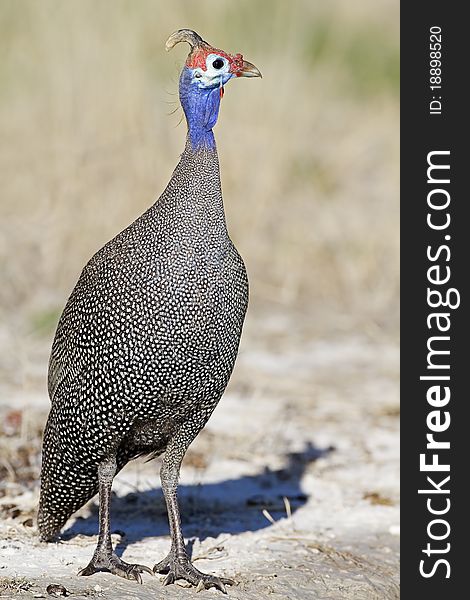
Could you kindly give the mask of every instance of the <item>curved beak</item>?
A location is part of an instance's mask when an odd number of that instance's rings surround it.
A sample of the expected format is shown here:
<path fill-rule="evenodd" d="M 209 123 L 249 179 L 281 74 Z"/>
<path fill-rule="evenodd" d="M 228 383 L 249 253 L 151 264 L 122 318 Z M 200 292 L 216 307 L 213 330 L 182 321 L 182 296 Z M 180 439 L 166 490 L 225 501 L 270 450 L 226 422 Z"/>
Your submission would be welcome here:
<path fill-rule="evenodd" d="M 262 77 L 262 75 L 258 68 L 256 66 L 249 62 L 244 60 L 243 63 L 242 69 L 237 72 L 237 76 L 240 77 Z"/>

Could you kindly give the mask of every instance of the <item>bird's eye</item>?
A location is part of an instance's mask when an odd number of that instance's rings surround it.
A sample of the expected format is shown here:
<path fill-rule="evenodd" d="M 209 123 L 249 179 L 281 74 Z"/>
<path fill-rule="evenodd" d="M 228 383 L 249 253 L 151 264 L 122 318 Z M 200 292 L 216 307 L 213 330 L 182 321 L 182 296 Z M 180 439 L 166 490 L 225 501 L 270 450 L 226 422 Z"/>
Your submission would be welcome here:
<path fill-rule="evenodd" d="M 198 72 L 196 72 L 194 76 L 194 77 L 198 79 L 202 77 L 202 74 Z"/>
<path fill-rule="evenodd" d="M 218 58 L 213 61 L 212 66 L 216 69 L 220 69 L 224 66 L 224 62 L 222 59 Z"/>

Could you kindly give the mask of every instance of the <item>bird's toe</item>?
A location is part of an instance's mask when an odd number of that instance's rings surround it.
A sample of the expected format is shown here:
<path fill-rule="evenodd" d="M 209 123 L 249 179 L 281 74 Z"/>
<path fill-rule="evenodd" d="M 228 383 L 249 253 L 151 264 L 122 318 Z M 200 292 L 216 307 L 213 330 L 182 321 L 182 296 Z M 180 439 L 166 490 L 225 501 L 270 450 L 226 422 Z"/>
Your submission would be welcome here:
<path fill-rule="evenodd" d="M 152 570 L 147 567 L 143 565 L 137 564 L 128 564 L 121 560 L 119 563 L 113 565 L 109 568 L 110 572 L 122 577 L 130 580 L 134 580 L 142 585 L 142 580 L 141 573 L 148 573 L 153 576 L 154 574 Z"/>
<path fill-rule="evenodd" d="M 219 577 L 201 572 L 192 565 L 188 558 L 177 558 L 171 553 L 163 560 L 156 564 L 153 568 L 154 573 L 166 574 L 162 582 L 164 586 L 172 584 L 179 579 L 187 581 L 196 587 L 196 592 L 213 587 L 225 594 L 227 593 L 225 585 L 236 585 L 232 579 Z"/>
<path fill-rule="evenodd" d="M 101 571 L 107 571 L 120 577 L 142 583 L 141 573 L 146 572 L 153 576 L 154 572 L 149 568 L 143 565 L 137 564 L 129 564 L 123 561 L 117 556 L 115 554 L 109 555 L 105 555 L 97 554 L 85 568 L 79 571 L 78 575 L 83 576 L 89 576 Z"/>
<path fill-rule="evenodd" d="M 93 562 L 90 562 L 89 564 L 78 572 L 78 576 L 90 576 L 94 574 L 100 570 L 95 566 Z"/>
<path fill-rule="evenodd" d="M 206 576 L 201 578 L 198 583 L 195 591 L 198 592 L 213 587 L 225 594 L 227 593 L 224 583 L 221 578 L 213 576 Z M 226 579 L 225 581 L 233 583 L 231 580 Z"/>

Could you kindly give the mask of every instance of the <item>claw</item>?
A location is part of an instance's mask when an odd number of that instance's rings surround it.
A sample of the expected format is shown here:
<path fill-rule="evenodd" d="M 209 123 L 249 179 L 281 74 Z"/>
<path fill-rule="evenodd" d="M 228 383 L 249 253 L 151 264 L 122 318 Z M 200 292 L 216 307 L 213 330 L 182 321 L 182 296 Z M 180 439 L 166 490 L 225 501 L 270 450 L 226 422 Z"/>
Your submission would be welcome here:
<path fill-rule="evenodd" d="M 154 575 L 153 571 L 144 565 L 134 564 L 127 564 L 115 555 L 113 553 L 111 556 L 99 557 L 98 558 L 94 557 L 86 567 L 79 571 L 78 576 L 89 576 L 102 570 L 106 570 L 114 574 L 129 580 L 133 580 L 142 585 L 142 577 L 139 573 L 146 572 L 153 576 Z"/>
<path fill-rule="evenodd" d="M 222 592 L 223 594 L 227 594 L 227 592 L 224 584 L 219 577 L 211 577 L 205 580 L 204 582 L 204 586 L 207 590 L 208 588 L 213 587 L 218 590 Z"/>
<path fill-rule="evenodd" d="M 138 583 L 142 585 L 142 579 L 140 573 L 136 570 L 132 570 L 128 572 L 128 574 L 127 578 L 129 579 L 133 579 Z"/>
<path fill-rule="evenodd" d="M 143 565 L 139 565 L 130 565 L 131 569 L 126 569 L 127 573 L 127 578 L 136 580 L 138 583 L 142 584 L 142 578 L 140 573 L 145 572 L 149 573 L 150 575 L 154 576 L 153 571 L 147 567 Z"/>
<path fill-rule="evenodd" d="M 90 576 L 97 572 L 97 570 L 91 563 L 79 571 L 77 575 L 80 576 Z"/>
<path fill-rule="evenodd" d="M 166 586 L 171 584 L 174 583 L 175 579 L 175 575 L 174 573 L 170 571 L 166 576 L 164 580 L 163 581 L 163 585 Z"/>
<path fill-rule="evenodd" d="M 195 568 L 186 556 L 177 555 L 173 549 L 168 556 L 153 567 L 153 572 L 167 574 L 162 583 L 164 586 L 169 585 L 180 579 L 187 581 L 196 587 L 194 591 L 198 592 L 213 587 L 227 595 L 225 585 L 235 585 L 234 580 L 227 578 L 219 578 L 215 576 L 204 573 Z"/>

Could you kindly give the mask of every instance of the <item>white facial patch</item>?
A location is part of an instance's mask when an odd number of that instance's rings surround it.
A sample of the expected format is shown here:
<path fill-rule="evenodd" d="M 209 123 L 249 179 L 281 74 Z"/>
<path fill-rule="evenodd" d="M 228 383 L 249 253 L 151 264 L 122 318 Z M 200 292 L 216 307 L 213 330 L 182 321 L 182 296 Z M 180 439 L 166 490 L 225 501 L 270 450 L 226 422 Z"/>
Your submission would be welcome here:
<path fill-rule="evenodd" d="M 199 82 L 200 87 L 212 87 L 224 85 L 232 75 L 229 71 L 230 67 L 229 61 L 225 57 L 212 53 L 207 56 L 206 61 L 206 71 L 199 67 L 194 69 L 194 79 Z"/>

